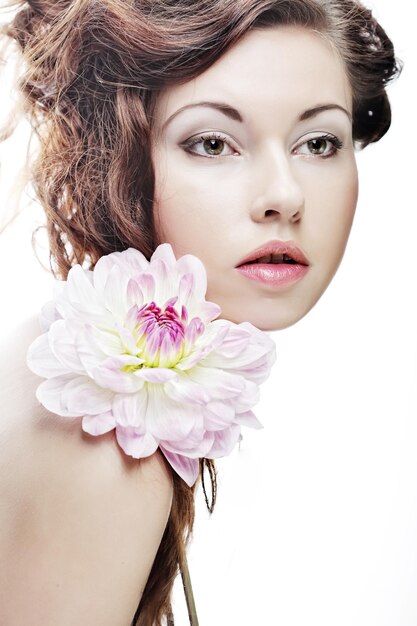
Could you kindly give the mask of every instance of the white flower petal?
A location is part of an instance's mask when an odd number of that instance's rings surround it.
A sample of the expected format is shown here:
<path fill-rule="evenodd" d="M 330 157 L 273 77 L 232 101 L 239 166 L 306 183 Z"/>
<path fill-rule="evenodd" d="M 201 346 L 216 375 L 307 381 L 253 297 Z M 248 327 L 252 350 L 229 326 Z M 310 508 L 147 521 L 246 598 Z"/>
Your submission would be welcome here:
<path fill-rule="evenodd" d="M 212 401 L 202 408 L 204 419 L 204 424 L 208 431 L 213 431 L 222 430 L 232 425 L 235 420 L 235 411 L 233 406 L 223 401 Z"/>
<path fill-rule="evenodd" d="M 29 347 L 27 354 L 27 364 L 30 370 L 39 376 L 48 378 L 65 375 L 70 373 L 70 370 L 65 366 L 56 358 L 51 349 L 49 343 L 49 338 L 47 333 L 46 333 L 36 338 Z"/>
<path fill-rule="evenodd" d="M 207 290 L 207 275 L 205 267 L 201 260 L 194 255 L 186 254 L 181 257 L 177 260 L 176 267 L 178 275 L 192 274 L 194 278 L 193 290 L 189 297 L 196 301 L 204 301 Z"/>
<path fill-rule="evenodd" d="M 92 374 L 93 378 L 97 384 L 104 388 L 110 389 L 115 392 L 122 393 L 131 393 L 139 391 L 145 384 L 143 380 L 137 377 L 131 372 L 122 370 L 123 367 L 140 365 L 142 361 L 135 357 L 128 355 L 122 355 L 118 357 L 111 357 L 107 359 L 99 366 L 93 369 Z"/>
<path fill-rule="evenodd" d="M 114 429 L 116 425 L 114 417 L 111 411 L 110 411 L 96 415 L 84 415 L 82 422 L 82 429 L 87 433 L 91 435 L 96 436 L 104 434 Z"/>
<path fill-rule="evenodd" d="M 151 263 L 155 261 L 160 259 L 164 260 L 167 265 L 170 266 L 176 265 L 177 261 L 171 245 L 172 244 L 166 243 L 161 243 L 156 249 L 153 253 L 150 260 Z"/>
<path fill-rule="evenodd" d="M 240 413 L 236 415 L 235 422 L 242 425 L 256 429 L 262 429 L 264 428 L 261 422 L 256 418 L 255 414 L 251 411 L 245 411 L 247 412 Z"/>
<path fill-rule="evenodd" d="M 226 399 L 235 397 L 245 389 L 245 381 L 241 376 L 224 371 L 219 369 L 209 368 L 198 365 L 188 371 L 189 377 L 195 382 L 204 386 L 213 399 Z"/>
<path fill-rule="evenodd" d="M 66 296 L 73 306 L 78 305 L 77 309 L 84 311 L 88 311 L 92 314 L 96 314 L 101 315 L 105 313 L 104 308 L 101 303 L 98 295 L 89 277 L 92 273 L 88 274 L 80 265 L 74 265 L 69 271 L 66 283 Z"/>
<path fill-rule="evenodd" d="M 196 421 L 193 427 L 186 438 L 176 439 L 166 439 L 160 441 L 160 445 L 166 449 L 177 454 L 182 454 L 191 458 L 199 458 L 205 455 L 211 448 L 213 444 L 214 438 L 209 432 L 205 430 L 203 420 L 202 414 L 198 413 Z"/>
<path fill-rule="evenodd" d="M 54 321 L 55 321 L 61 318 L 61 316 L 57 309 L 54 301 L 49 301 L 42 307 L 40 317 L 40 322 L 41 328 L 43 332 L 47 332 Z"/>
<path fill-rule="evenodd" d="M 49 411 L 58 415 L 66 417 L 80 417 L 81 415 L 75 415 L 68 410 L 62 400 L 63 392 L 67 384 L 73 380 L 73 375 L 68 375 L 55 377 L 45 381 L 36 389 L 36 396 L 40 403 Z"/>
<path fill-rule="evenodd" d="M 240 333 L 238 327 L 229 330 L 222 343 L 214 350 L 210 354 L 205 363 L 209 367 L 235 368 L 236 369 L 247 368 L 248 372 L 266 360 L 269 364 L 272 355 L 275 353 L 275 344 L 268 336 L 266 342 L 264 336 L 261 341 L 257 330 L 256 334 L 250 334 L 247 327 L 240 329 L 246 334 L 244 335 Z M 246 335 L 246 347 L 242 346 L 244 345 Z M 240 346 L 244 347 L 241 350 Z"/>
<path fill-rule="evenodd" d="M 49 330 L 49 344 L 54 355 L 68 371 L 72 371 L 80 374 L 84 374 L 84 368 L 81 362 L 72 336 L 68 328 L 65 320 L 59 319 L 52 324 Z"/>
<path fill-rule="evenodd" d="M 97 413 L 105 413 L 111 409 L 114 393 L 107 389 L 103 389 L 97 385 L 90 379 L 84 376 L 79 376 L 68 382 L 62 390 L 61 399 L 62 404 L 69 413 L 76 415 L 89 415 Z"/>
<path fill-rule="evenodd" d="M 164 389 L 168 396 L 172 399 L 179 402 L 187 402 L 199 404 L 204 404 L 210 401 L 210 395 L 204 387 L 204 386 L 193 381 L 189 377 L 186 373 L 181 373 L 176 378 L 165 383 Z"/>
<path fill-rule="evenodd" d="M 172 369 L 156 367 L 154 368 L 143 367 L 135 372 L 134 375 L 141 380 L 153 383 L 165 383 L 178 377 L 178 373 Z"/>
<path fill-rule="evenodd" d="M 108 356 L 116 356 L 124 353 L 124 346 L 119 335 L 115 330 L 115 325 L 111 328 L 99 328 L 93 325 L 89 325 L 85 327 L 85 333 L 90 335 L 90 336 L 95 342 L 99 350 Z"/>
<path fill-rule="evenodd" d="M 235 324 L 226 320 L 215 319 L 222 310 L 217 304 L 206 301 L 207 277 L 203 263 L 191 254 L 177 260 L 170 243 L 159 245 L 149 262 L 138 250 L 131 249 L 101 257 L 92 273 L 76 266 L 70 270 L 67 281 L 56 283 L 54 301 L 44 311 L 44 324 L 49 333 L 35 341 L 28 353 L 28 363 L 38 373 L 48 378 L 37 390 L 37 397 L 49 410 L 63 416 L 82 417 L 83 430 L 95 436 L 116 429 L 117 442 L 127 454 L 138 459 L 153 454 L 159 444 L 173 468 L 192 486 L 198 476 L 200 457 L 215 458 L 229 453 L 240 437 L 241 423 L 258 429 L 261 425 L 251 410 L 259 397 L 258 383 L 265 379 L 275 358 L 275 345 L 267 335 L 249 323 Z M 164 324 L 174 324 L 172 338 L 167 329 L 158 334 L 158 307 L 164 312 L 168 306 L 173 308 L 162 318 Z M 147 306 L 142 318 L 138 310 Z M 139 328 L 138 324 L 139 318 L 145 323 Z M 185 338 L 179 323 L 184 324 Z"/>
<path fill-rule="evenodd" d="M 122 273 L 122 269 L 117 265 L 112 267 L 108 275 L 104 288 L 103 297 L 104 303 L 106 307 L 121 324 L 123 321 L 129 308 L 128 305 L 127 291 L 128 287 L 129 277 Z"/>
<path fill-rule="evenodd" d="M 94 270 L 94 286 L 99 294 L 104 294 L 104 290 L 108 275 L 112 268 L 116 265 L 121 268 L 123 275 L 130 278 L 134 277 L 138 273 L 147 269 L 149 264 L 144 255 L 136 249 L 130 248 L 122 252 L 117 252 L 111 253 L 100 258 L 96 264 Z"/>
<path fill-rule="evenodd" d="M 167 396 L 162 387 L 150 384 L 148 387 L 148 403 L 146 417 L 146 425 L 147 429 L 151 430 L 155 437 L 160 440 L 178 441 L 186 439 L 194 428 L 199 418 L 202 425 L 202 418 L 200 408 L 196 405 L 190 405 L 176 402 Z"/>
<path fill-rule="evenodd" d="M 139 434 L 144 434 L 146 430 L 146 424 L 145 420 L 147 411 L 148 401 L 148 397 L 147 386 L 137 393 L 127 394 L 117 394 L 114 398 L 112 406 L 112 412 L 116 421 L 119 426 L 133 426 Z"/>
<path fill-rule="evenodd" d="M 125 427 L 117 425 L 116 430 L 116 435 L 118 443 L 125 453 L 134 458 L 144 458 L 153 454 L 158 447 L 158 443 L 151 433 L 147 432 L 143 435 L 136 432 L 135 428 L 129 426 Z"/>
<path fill-rule="evenodd" d="M 193 367 L 204 359 L 210 351 L 210 348 L 205 347 L 198 350 L 194 350 L 193 352 L 176 364 L 176 368 L 181 371 L 186 372 L 190 371 Z"/>

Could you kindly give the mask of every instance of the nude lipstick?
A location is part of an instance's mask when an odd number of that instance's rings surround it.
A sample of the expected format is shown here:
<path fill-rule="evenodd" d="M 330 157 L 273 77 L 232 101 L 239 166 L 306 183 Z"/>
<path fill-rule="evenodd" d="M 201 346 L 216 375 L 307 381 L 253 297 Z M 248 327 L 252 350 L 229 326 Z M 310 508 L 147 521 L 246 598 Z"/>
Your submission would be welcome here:
<path fill-rule="evenodd" d="M 278 240 L 273 240 L 254 250 L 235 267 L 240 273 L 249 279 L 255 281 L 274 287 L 283 287 L 295 283 L 305 276 L 309 269 L 310 264 L 307 258 L 301 249 L 292 241 L 283 242 Z"/>

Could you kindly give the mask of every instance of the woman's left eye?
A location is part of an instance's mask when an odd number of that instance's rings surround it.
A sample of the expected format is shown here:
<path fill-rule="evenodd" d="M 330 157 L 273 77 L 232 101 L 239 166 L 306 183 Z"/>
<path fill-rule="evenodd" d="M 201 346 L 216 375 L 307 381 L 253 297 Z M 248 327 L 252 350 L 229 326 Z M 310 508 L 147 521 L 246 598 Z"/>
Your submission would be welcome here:
<path fill-rule="evenodd" d="M 310 156 L 317 156 L 322 158 L 326 158 L 332 156 L 343 147 L 343 143 L 335 136 L 330 134 L 310 138 L 294 148 L 294 153 Z"/>
<path fill-rule="evenodd" d="M 231 156 L 240 154 L 233 146 L 228 138 L 217 133 L 212 133 L 210 134 L 203 134 L 196 137 L 192 137 L 183 142 L 180 146 L 182 148 L 188 153 L 209 158 L 224 156 Z"/>

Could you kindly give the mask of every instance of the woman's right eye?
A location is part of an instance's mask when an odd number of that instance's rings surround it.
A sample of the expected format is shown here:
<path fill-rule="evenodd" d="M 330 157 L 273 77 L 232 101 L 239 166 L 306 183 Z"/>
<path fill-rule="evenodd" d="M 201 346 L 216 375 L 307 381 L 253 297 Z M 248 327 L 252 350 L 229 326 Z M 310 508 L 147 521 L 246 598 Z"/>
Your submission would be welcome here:
<path fill-rule="evenodd" d="M 218 133 L 209 133 L 205 134 L 202 134 L 196 137 L 192 137 L 183 142 L 180 146 L 182 148 L 187 152 L 194 155 L 209 158 L 228 156 L 236 156 L 240 154 L 232 145 L 228 138 Z"/>

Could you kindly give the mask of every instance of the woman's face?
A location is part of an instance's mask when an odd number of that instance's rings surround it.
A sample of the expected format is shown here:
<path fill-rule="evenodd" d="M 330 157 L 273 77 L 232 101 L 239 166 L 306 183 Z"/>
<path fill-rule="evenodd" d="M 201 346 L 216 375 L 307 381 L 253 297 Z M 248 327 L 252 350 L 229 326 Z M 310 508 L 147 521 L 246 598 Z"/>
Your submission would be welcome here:
<path fill-rule="evenodd" d="M 168 88 L 160 97 L 156 112 L 153 157 L 155 172 L 154 217 L 159 242 L 170 242 L 177 257 L 190 253 L 200 258 L 206 267 L 208 280 L 207 300 L 215 302 L 223 309 L 220 317 L 238 323 L 246 320 L 263 330 L 281 329 L 295 323 L 311 309 L 326 289 L 341 261 L 351 227 L 357 199 L 357 173 L 352 141 L 352 93 L 342 62 L 326 41 L 311 31 L 293 27 L 275 27 L 251 31 L 204 73 L 184 84 Z M 248 256 L 267 257 L 268 253 L 281 255 L 237 268 Z M 259 251 L 265 244 L 272 244 L 267 250 Z"/>

